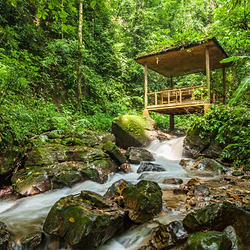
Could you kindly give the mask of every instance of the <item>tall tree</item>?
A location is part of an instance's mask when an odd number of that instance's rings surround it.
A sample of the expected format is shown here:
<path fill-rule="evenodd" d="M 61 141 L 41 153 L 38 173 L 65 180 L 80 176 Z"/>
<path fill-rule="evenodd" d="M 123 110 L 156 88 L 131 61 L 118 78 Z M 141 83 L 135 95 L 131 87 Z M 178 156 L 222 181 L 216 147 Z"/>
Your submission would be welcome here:
<path fill-rule="evenodd" d="M 78 112 L 79 110 L 81 114 L 82 112 L 82 107 L 81 103 L 82 99 L 82 76 L 81 72 L 82 60 L 82 55 L 81 51 L 83 42 L 82 32 L 83 20 L 83 2 L 84 1 L 80 0 L 79 5 L 79 17 L 78 34 L 78 62 L 77 79 L 77 85 L 78 91 L 77 95 L 78 105 Z"/>

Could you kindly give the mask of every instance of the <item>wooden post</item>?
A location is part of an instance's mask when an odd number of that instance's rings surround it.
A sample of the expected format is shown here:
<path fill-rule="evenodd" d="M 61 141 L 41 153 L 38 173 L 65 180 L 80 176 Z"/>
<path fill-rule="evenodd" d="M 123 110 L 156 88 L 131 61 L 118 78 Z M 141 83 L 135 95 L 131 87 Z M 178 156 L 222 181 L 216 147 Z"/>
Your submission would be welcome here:
<path fill-rule="evenodd" d="M 145 65 L 145 72 L 144 76 L 145 80 L 144 92 L 145 90 L 144 97 L 145 109 L 147 109 L 148 103 L 148 95 L 147 97 L 148 91 L 148 83 L 147 68 L 147 63 L 145 63 L 144 67 Z"/>
<path fill-rule="evenodd" d="M 207 45 L 206 50 L 205 56 L 206 66 L 206 75 L 207 89 L 209 104 L 210 102 L 210 67 L 209 52 L 209 48 Z"/>
<path fill-rule="evenodd" d="M 174 114 L 170 114 L 170 131 L 174 131 Z"/>
<path fill-rule="evenodd" d="M 170 88 L 173 88 L 173 77 L 171 75 L 170 80 Z"/>
<path fill-rule="evenodd" d="M 222 68 L 223 80 L 223 104 L 227 105 L 226 104 L 226 76 L 225 71 L 225 67 L 224 64 Z"/>

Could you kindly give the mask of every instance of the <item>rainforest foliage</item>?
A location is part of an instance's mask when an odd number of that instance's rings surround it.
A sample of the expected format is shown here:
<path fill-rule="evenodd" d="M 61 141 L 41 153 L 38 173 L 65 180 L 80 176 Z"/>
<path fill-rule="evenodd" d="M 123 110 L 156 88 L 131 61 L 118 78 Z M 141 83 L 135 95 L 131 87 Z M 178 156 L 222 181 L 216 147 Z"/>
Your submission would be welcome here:
<path fill-rule="evenodd" d="M 170 45 L 182 44 L 196 41 L 204 37 L 216 37 L 229 56 L 239 56 L 242 60 L 235 60 L 234 66 L 227 70 L 227 94 L 229 100 L 242 81 L 248 77 L 250 61 L 243 57 L 250 54 L 250 5 L 249 0 L 195 0 L 191 1 L 175 0 L 97 0 L 41 0 L 0 0 L 0 143 L 5 144 L 10 141 L 17 144 L 28 136 L 53 129 L 70 129 L 80 125 L 91 129 L 110 130 L 112 118 L 118 115 L 140 113 L 143 108 L 143 68 L 134 61 L 135 56 L 146 52 L 159 50 Z M 153 72 L 149 72 L 149 91 L 158 90 L 168 86 L 169 80 Z M 205 80 L 203 73 L 175 78 L 175 84 L 180 85 L 202 84 Z M 242 105 L 249 108 L 249 78 L 248 80 L 238 98 L 232 105 Z M 212 86 L 222 89 L 221 82 L 222 73 L 219 69 L 211 74 Z M 80 73 L 82 95 L 81 102 L 81 113 L 77 108 L 77 97 L 78 93 L 77 84 Z M 79 8 L 82 4 L 82 45 L 79 47 Z M 163 127 L 168 127 L 168 117 L 153 115 L 159 125 Z M 187 119 L 179 116 L 176 122 L 178 126 L 186 127 Z"/>

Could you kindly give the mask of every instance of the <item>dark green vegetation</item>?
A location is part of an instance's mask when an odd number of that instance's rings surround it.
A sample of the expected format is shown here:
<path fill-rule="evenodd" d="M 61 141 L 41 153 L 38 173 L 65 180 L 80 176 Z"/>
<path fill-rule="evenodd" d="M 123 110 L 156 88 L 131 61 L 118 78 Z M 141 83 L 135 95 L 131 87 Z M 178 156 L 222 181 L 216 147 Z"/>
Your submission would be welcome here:
<path fill-rule="evenodd" d="M 132 59 L 137 55 L 149 51 L 161 49 L 169 44 L 173 45 L 196 41 L 205 36 L 216 36 L 221 44 L 225 49 L 229 56 L 244 56 L 237 60 L 232 68 L 227 70 L 227 94 L 230 98 L 244 78 L 239 99 L 232 104 L 237 105 L 241 104 L 249 107 L 249 91 L 246 87 L 249 83 L 249 62 L 245 56 L 250 54 L 250 10 L 248 1 L 199 0 L 191 1 L 174 1 L 158 0 L 149 1 L 139 0 L 112 0 L 106 1 L 68 0 L 60 1 L 56 0 L 46 1 L 13 0 L 9 1 L 0 0 L 0 149 L 4 154 L 10 155 L 9 146 L 14 150 L 12 159 L 14 163 L 20 153 L 20 148 L 28 138 L 49 130 L 73 131 L 79 127 L 97 130 L 110 130 L 112 118 L 125 113 L 138 114 L 143 108 L 143 68 Z M 241 160 L 237 154 L 242 151 L 246 155 L 244 145 L 250 142 L 238 129 L 232 145 L 225 150 L 223 158 L 237 151 L 236 161 Z M 169 84 L 168 80 L 150 71 L 149 80 L 149 91 L 162 89 Z M 204 83 L 205 79 L 201 73 L 177 78 L 175 84 L 178 86 Z M 79 3 L 83 3 L 82 44 L 79 48 L 78 39 Z M 168 128 L 168 117 L 152 114 L 158 125 L 163 128 Z M 195 116 L 176 117 L 176 125 L 185 128 L 188 122 L 193 120 Z M 221 90 L 221 72 L 212 72 L 212 85 Z M 77 108 L 78 92 L 77 83 L 81 78 L 81 108 Z M 227 121 L 227 113 L 217 111 L 216 115 L 219 119 Z M 214 123 L 206 131 L 214 130 Z M 219 134 L 218 141 L 223 140 L 223 135 Z M 227 125 L 234 127 L 233 121 Z M 237 140 L 238 135 L 241 141 Z"/>

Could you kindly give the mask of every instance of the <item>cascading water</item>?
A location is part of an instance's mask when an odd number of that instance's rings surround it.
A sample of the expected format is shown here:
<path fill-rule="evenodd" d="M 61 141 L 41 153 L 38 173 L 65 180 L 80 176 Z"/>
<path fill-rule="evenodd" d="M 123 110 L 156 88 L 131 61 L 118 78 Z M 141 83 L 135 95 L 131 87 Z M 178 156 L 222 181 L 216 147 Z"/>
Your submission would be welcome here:
<path fill-rule="evenodd" d="M 90 190 L 103 195 L 110 186 L 117 180 L 124 179 L 133 183 L 137 183 L 139 178 L 158 182 L 162 188 L 166 188 L 168 186 L 162 183 L 165 178 L 181 178 L 184 180 L 191 178 L 187 173 L 178 163 L 182 156 L 182 149 L 183 137 L 163 142 L 155 141 L 149 145 L 148 150 L 152 152 L 156 160 L 155 163 L 159 164 L 164 167 L 165 171 L 163 172 L 145 172 L 142 176 L 136 172 L 138 167 L 137 165 L 132 165 L 132 172 L 127 174 L 115 174 L 109 178 L 109 181 L 104 184 L 100 184 L 90 181 L 86 181 L 82 183 L 78 184 L 73 187 L 50 191 L 45 193 L 12 201 L 0 201 L 0 220 L 6 224 L 16 242 L 29 232 L 33 232 L 42 228 L 42 225 L 50 209 L 56 201 L 65 196 L 78 193 L 82 190 Z M 97 249 L 102 250 L 123 249 L 132 250 L 138 248 L 146 235 L 148 235 L 152 227 L 151 225 L 147 224 L 125 233 L 121 236 L 115 238 Z M 176 219 L 176 214 L 174 213 L 168 213 L 164 219 L 170 221 Z M 42 249 L 54 249 L 47 246 Z M 16 249 L 20 249 L 17 245 Z"/>

